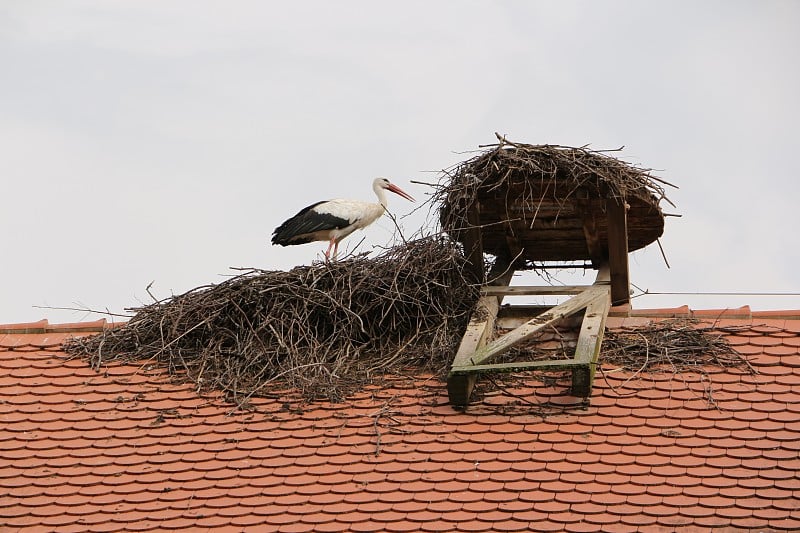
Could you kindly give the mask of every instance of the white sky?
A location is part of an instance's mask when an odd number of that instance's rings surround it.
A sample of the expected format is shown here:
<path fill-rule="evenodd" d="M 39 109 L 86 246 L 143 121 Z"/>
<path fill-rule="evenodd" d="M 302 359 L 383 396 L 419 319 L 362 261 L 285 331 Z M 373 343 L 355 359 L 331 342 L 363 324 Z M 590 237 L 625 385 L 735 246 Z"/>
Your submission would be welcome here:
<path fill-rule="evenodd" d="M 624 145 L 623 159 L 660 170 L 659 175 L 682 188 L 669 194 L 683 218 L 668 218 L 663 243 L 672 267 L 667 270 L 655 245 L 631 255 L 631 281 L 651 291 L 800 292 L 797 147 L 800 143 L 800 3 L 794 1 L 616 2 L 453 1 L 379 2 L 42 1 L 12 0 L 0 3 L 0 172 L 3 186 L 0 324 L 47 318 L 54 322 L 94 319 L 96 315 L 34 307 L 85 307 L 116 312 L 149 301 L 145 286 L 161 297 L 225 279 L 231 266 L 287 269 L 319 257 L 325 243 L 283 248 L 269 245 L 271 230 L 306 204 L 333 197 L 371 200 L 370 181 L 386 175 L 421 200 L 428 190 L 409 180 L 433 181 L 435 172 L 470 156 L 464 152 L 494 141 L 495 130 L 519 142 L 614 148 Z M 635 307 L 726 308 L 749 304 L 756 309 L 799 309 L 800 297 L 720 297 L 679 295 L 637 297 Z M 393 224 L 385 218 L 366 231 L 365 249 L 388 242 Z M 390 205 L 397 214 L 409 213 L 411 205 L 394 196 Z M 423 223 L 423 212 L 403 220 L 408 233 Z"/>

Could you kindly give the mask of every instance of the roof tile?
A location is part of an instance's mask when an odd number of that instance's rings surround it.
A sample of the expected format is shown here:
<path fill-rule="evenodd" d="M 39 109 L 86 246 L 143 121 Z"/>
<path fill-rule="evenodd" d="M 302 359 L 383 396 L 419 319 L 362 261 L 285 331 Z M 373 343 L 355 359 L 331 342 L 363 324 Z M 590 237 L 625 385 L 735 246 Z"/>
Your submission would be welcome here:
<path fill-rule="evenodd" d="M 709 528 L 719 528 L 729 526 L 731 522 L 730 519 L 715 515 L 711 515 L 709 516 L 702 516 L 693 518 L 692 522 L 698 526 Z"/>
<path fill-rule="evenodd" d="M 800 519 L 792 517 L 783 517 L 778 519 L 770 519 L 768 522 L 769 527 L 774 528 L 779 530 L 792 531 L 796 531 L 800 530 Z"/>
<path fill-rule="evenodd" d="M 507 398 L 498 390 L 460 415 L 448 407 L 442 384 L 421 389 L 412 379 L 400 379 L 384 388 L 375 387 L 343 404 L 316 403 L 289 413 L 275 400 L 255 399 L 260 415 L 230 416 L 225 405 L 197 398 L 189 386 L 169 383 L 155 369 L 143 373 L 136 365 L 111 365 L 103 376 L 79 361 L 58 361 L 58 345 L 67 333 L 48 333 L 49 323 L 35 324 L 40 333 L 0 334 L 0 368 L 8 369 L 0 383 L 0 486 L 27 493 L 24 509 L 36 509 L 42 516 L 33 520 L 53 520 L 51 527 L 71 525 L 67 519 L 46 511 L 48 505 L 60 505 L 73 519 L 100 529 L 163 529 L 189 527 L 249 527 L 265 522 L 283 530 L 425 530 L 450 529 L 459 519 L 472 530 L 522 531 L 534 524 L 537 531 L 629 530 L 634 527 L 720 526 L 792 529 L 796 524 L 787 518 L 799 501 L 797 485 L 800 399 L 797 394 L 800 374 L 800 313 L 783 315 L 727 336 L 743 354 L 750 353 L 760 375 L 709 366 L 707 376 L 660 374 L 639 381 L 626 372 L 599 373 L 589 408 L 563 393 L 563 386 L 545 388 L 534 378 L 511 389 L 568 408 L 545 418 L 516 409 L 509 416 Z M 396 418 L 408 418 L 402 433 L 383 432 L 380 449 L 375 443 L 374 409 L 391 397 Z M 710 380 L 719 411 L 702 399 Z M 57 499 L 67 478 L 76 496 Z M 114 507 L 82 505 L 80 494 Z M 724 318 L 726 326 L 741 326 L 742 319 Z M 764 507 L 774 514 L 760 515 Z M 54 477 L 45 468 L 57 469 Z"/>
<path fill-rule="evenodd" d="M 585 516 L 584 519 L 587 523 L 595 525 L 604 526 L 612 524 L 621 524 L 620 516 L 605 512 Z M 605 530 L 606 528 L 602 528 Z"/>
<path fill-rule="evenodd" d="M 732 506 L 722 507 L 716 510 L 716 514 L 721 517 L 731 519 L 744 518 L 748 517 L 752 515 L 752 511 L 749 509 L 743 508 L 736 505 L 730 505 Z"/>

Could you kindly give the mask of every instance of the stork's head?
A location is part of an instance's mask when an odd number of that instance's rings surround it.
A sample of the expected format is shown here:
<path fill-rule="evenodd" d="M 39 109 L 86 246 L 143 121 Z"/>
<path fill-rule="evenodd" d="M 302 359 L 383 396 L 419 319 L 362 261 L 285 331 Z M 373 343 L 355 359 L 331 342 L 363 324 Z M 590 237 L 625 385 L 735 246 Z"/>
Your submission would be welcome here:
<path fill-rule="evenodd" d="M 410 201 L 414 202 L 415 200 L 413 197 L 401 189 L 397 186 L 391 183 L 389 179 L 381 177 L 382 178 L 376 178 L 373 183 L 373 187 L 376 191 L 379 189 L 385 189 L 390 191 Z"/>

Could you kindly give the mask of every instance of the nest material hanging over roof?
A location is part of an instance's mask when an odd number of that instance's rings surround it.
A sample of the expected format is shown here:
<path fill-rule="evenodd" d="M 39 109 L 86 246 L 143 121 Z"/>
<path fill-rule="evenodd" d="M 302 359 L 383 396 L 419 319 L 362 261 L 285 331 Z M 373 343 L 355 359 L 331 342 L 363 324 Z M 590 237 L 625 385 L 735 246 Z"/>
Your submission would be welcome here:
<path fill-rule="evenodd" d="M 628 246 L 630 251 L 645 247 L 663 234 L 664 216 L 659 205 L 661 200 L 667 200 L 663 185 L 672 185 L 652 175 L 650 170 L 631 165 L 600 151 L 553 145 L 532 145 L 510 142 L 498 135 L 500 143 L 444 172 L 447 182 L 437 190 L 435 201 L 440 204 L 440 219 L 443 230 L 464 243 L 464 229 L 480 225 L 484 252 L 494 255 L 531 261 L 556 261 L 595 260 L 587 243 L 591 237 L 601 243 L 607 242 L 606 201 L 614 201 L 628 205 Z M 477 208 L 477 220 L 469 220 L 469 211 Z"/>
<path fill-rule="evenodd" d="M 697 319 L 676 318 L 634 327 L 626 327 L 606 332 L 603 340 L 602 353 L 602 361 L 613 364 L 630 371 L 641 372 L 693 372 L 706 373 L 705 367 L 715 366 L 724 368 L 737 367 L 752 373 L 754 370 L 744 355 L 739 353 L 730 345 L 724 333 L 737 333 L 748 327 L 726 327 L 701 322 Z"/>
<path fill-rule="evenodd" d="M 421 238 L 398 245 L 371 259 L 364 254 L 340 261 L 297 267 L 289 271 L 251 270 L 222 283 L 199 288 L 138 309 L 129 323 L 94 336 L 70 339 L 65 346 L 67 353 L 87 358 L 95 368 L 115 359 L 156 361 L 166 366 L 178 379 L 192 379 L 201 390 L 220 389 L 241 405 L 252 395 L 267 395 L 276 390 L 297 389 L 307 398 L 339 398 L 374 375 L 414 362 L 439 370 L 448 363 L 478 297 L 479 288 L 467 282 L 462 272 L 466 262 L 457 245 L 445 236 Z"/>

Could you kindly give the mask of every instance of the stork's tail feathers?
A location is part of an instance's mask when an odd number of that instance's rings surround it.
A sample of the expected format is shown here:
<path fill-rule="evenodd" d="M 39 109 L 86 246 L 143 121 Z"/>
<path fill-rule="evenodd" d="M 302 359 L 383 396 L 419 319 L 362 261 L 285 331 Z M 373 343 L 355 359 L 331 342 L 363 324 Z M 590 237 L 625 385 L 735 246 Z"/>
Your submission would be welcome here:
<path fill-rule="evenodd" d="M 277 245 L 286 246 L 303 244 L 313 242 L 314 239 L 310 236 L 298 235 L 296 231 L 296 224 L 291 224 L 294 219 L 289 219 L 274 230 L 271 240 L 272 245 Z"/>

